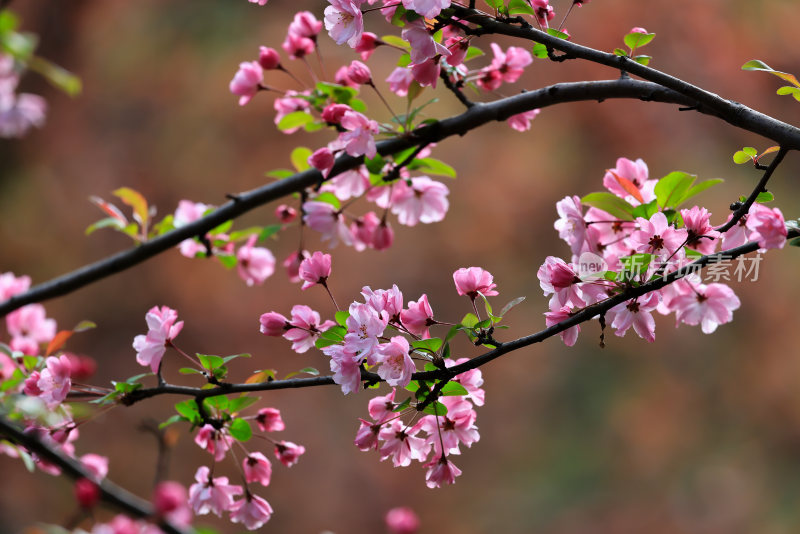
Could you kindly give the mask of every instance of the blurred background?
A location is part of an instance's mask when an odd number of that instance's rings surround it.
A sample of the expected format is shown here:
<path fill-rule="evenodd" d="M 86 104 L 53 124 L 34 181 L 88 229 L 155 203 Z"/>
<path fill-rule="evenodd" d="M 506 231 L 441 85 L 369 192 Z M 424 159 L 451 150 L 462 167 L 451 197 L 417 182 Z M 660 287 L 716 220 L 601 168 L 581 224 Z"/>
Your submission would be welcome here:
<path fill-rule="evenodd" d="M 577 345 L 570 350 L 558 338 L 508 355 L 483 368 L 487 403 L 477 411 L 481 440 L 454 460 L 464 472 L 454 486 L 429 490 L 419 465 L 399 470 L 352 445 L 359 417 L 365 417 L 368 392 L 345 397 L 334 387 L 262 394 L 264 404 L 280 408 L 287 426 L 283 438 L 305 445 L 307 452 L 291 470 L 275 462 L 272 485 L 260 492 L 276 510 L 264 532 L 371 533 L 384 531 L 382 515 L 392 506 L 409 505 L 420 515 L 423 533 L 788 533 L 800 530 L 800 343 L 797 338 L 798 248 L 768 252 L 757 281 L 732 284 L 742 303 L 733 322 L 706 336 L 696 327 L 675 328 L 672 317 L 657 317 L 656 343 L 608 334 L 601 350 L 597 324 L 584 325 Z M 271 95 L 262 93 L 243 109 L 227 87 L 240 61 L 256 60 L 259 44 L 279 48 L 294 11 L 307 8 L 321 19 L 325 1 L 273 2 L 264 9 L 242 0 L 28 1 L 10 4 L 23 17 L 23 28 L 41 35 L 40 54 L 80 75 L 85 92 L 73 100 L 28 74 L 21 89 L 45 95 L 50 105 L 46 126 L 21 140 L 0 140 L 0 271 L 29 274 L 36 284 L 131 246 L 127 237 L 107 230 L 84 237 L 86 227 L 103 216 L 87 199 L 126 186 L 139 190 L 166 216 L 181 199 L 222 205 L 226 195 L 263 185 L 267 170 L 290 167 L 289 153 L 297 144 L 316 148 L 330 141 L 330 133 L 284 135 L 275 130 Z M 548 254 L 568 258 L 569 250 L 553 230 L 556 200 L 602 189 L 602 175 L 619 157 L 644 158 L 654 178 L 677 169 L 726 182 L 699 198 L 721 224 L 732 201 L 749 192 L 761 173 L 732 163 L 731 154 L 743 146 L 765 148 L 773 143 L 702 115 L 661 104 L 612 101 L 559 106 L 544 110 L 525 134 L 498 123 L 441 143 L 432 154 L 459 170 L 450 186 L 450 213 L 442 223 L 408 228 L 395 224 L 396 245 L 383 252 L 335 248 L 331 287 L 340 302 L 354 301 L 363 285 L 384 289 L 396 282 L 409 301 L 427 292 L 438 319 L 458 321 L 469 308 L 451 286 L 454 269 L 477 265 L 493 273 L 500 293 L 497 306 L 523 294 L 528 299 L 510 313 L 503 340 L 543 329 L 546 304 L 535 273 Z M 188 260 L 175 251 L 45 305 L 62 329 L 90 319 L 99 327 L 71 338 L 68 349 L 97 359 L 98 370 L 91 382 L 100 386 L 142 372 L 130 342 L 145 330 L 144 313 L 155 304 L 174 307 L 186 325 L 178 340 L 185 351 L 212 354 L 253 353 L 234 368 L 234 379 L 244 379 L 253 369 L 276 368 L 280 376 L 307 366 L 327 368 L 322 353 L 293 354 L 284 340 L 263 337 L 258 331 L 258 315 L 273 310 L 287 314 L 294 303 L 305 303 L 329 316 L 334 311 L 322 291 L 301 292 L 280 270 L 261 287 L 250 288 L 215 261 Z M 800 103 L 774 95 L 780 80 L 767 74 L 740 71 L 741 64 L 758 57 L 779 70 L 800 73 L 796 1 L 678 0 L 671 2 L 598 0 L 575 10 L 566 24 L 575 41 L 610 52 L 633 25 L 658 34 L 644 52 L 654 57 L 652 66 L 791 123 L 797 123 Z M 161 397 L 105 414 L 82 426 L 77 453 L 98 452 L 110 456 L 110 478 L 144 497 L 150 495 L 155 468 L 156 440 L 139 429 L 143 421 L 164 421 L 180 398 Z M 68 480 L 27 473 L 20 462 L 1 457 L 0 533 L 16 533 L 37 522 L 66 523 L 77 509 Z M 537 59 L 518 84 L 501 88 L 503 96 L 561 81 L 616 78 L 614 70 L 574 61 L 556 64 Z M 800 216 L 800 156 L 791 152 L 769 186 L 787 219 Z M 188 486 L 198 465 L 209 460 L 182 426 L 168 475 Z M 356 58 L 349 48 L 336 48 L 324 31 L 320 38 L 327 73 Z M 381 47 L 370 62 L 376 80 L 383 80 L 395 65 L 396 51 Z M 426 116 L 441 118 L 463 111 L 457 101 L 441 90 Z M 274 203 L 242 217 L 236 226 L 275 224 Z M 269 245 L 280 262 L 297 246 L 296 229 Z M 366 15 L 367 27 L 380 35 L 390 32 L 377 12 Z M 192 383 L 177 373 L 177 360 L 168 355 L 165 374 L 171 381 Z M 233 533 L 243 530 L 205 515 L 199 522 Z M 266 82 L 285 88 L 298 88 L 288 77 L 272 72 Z M 363 94 L 375 117 L 388 119 L 373 93 Z M 284 61 L 302 80 L 310 79 L 302 63 Z M 571 2 L 554 0 L 557 22 Z M 479 354 L 462 343 L 458 356 Z M 383 91 L 399 109 L 405 102 Z M 488 39 L 475 44 L 489 52 Z"/>

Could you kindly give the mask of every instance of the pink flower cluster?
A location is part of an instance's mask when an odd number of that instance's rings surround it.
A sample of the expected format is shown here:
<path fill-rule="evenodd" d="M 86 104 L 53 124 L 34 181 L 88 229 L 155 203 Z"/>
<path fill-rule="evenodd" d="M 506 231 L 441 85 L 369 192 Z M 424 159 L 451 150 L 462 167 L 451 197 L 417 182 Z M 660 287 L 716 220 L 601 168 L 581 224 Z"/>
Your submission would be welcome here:
<path fill-rule="evenodd" d="M 44 123 L 47 106 L 46 102 L 41 96 L 25 93 L 15 93 L 19 80 L 19 74 L 15 68 L 13 56 L 0 53 L 0 138 L 22 137 L 33 127 L 41 127 Z"/>
<path fill-rule="evenodd" d="M 662 274 L 692 262 L 697 255 L 715 253 L 720 242 L 724 250 L 756 240 L 761 248 L 781 248 L 785 243 L 787 230 L 780 210 L 755 203 L 747 215 L 723 235 L 713 229 L 708 210 L 700 207 L 667 211 L 656 202 L 658 180 L 650 179 L 644 161 L 619 158 L 615 168 L 606 172 L 603 182 L 608 191 L 631 206 L 652 209 L 651 216 L 622 219 L 596 207 L 585 207 L 578 196 L 564 198 L 556 204 L 559 218 L 554 225 L 560 236 L 572 249 L 571 263 L 549 256 L 537 273 L 545 296 L 551 295 L 549 312 L 545 314 L 548 327 L 562 322 L 584 307 L 605 299 L 626 288 L 631 281 L 641 282 L 658 273 Z M 675 314 L 677 324 L 701 325 L 703 332 L 711 334 L 719 325 L 732 321 L 732 313 L 741 303 L 729 286 L 718 283 L 704 284 L 695 276 L 684 278 L 662 289 L 617 305 L 607 312 L 606 320 L 618 336 L 622 336 L 632 327 L 639 336 L 649 341 L 655 340 L 655 322 L 652 313 Z M 567 346 L 575 343 L 581 327 L 575 326 L 560 333 Z M 633 280 L 605 276 L 604 271 L 629 274 Z M 639 261 L 641 270 L 631 269 Z"/>

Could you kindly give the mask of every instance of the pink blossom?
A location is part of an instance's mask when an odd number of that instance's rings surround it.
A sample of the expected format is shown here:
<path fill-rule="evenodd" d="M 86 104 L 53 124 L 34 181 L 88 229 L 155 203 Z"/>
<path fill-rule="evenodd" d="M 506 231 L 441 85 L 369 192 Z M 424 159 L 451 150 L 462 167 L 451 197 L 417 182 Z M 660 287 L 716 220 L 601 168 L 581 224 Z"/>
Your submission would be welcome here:
<path fill-rule="evenodd" d="M 531 0 L 531 4 L 535 12 L 535 15 L 540 26 L 544 28 L 548 28 L 548 22 L 554 18 L 555 14 L 552 6 L 549 5 L 549 0 Z"/>
<path fill-rule="evenodd" d="M 288 90 L 283 97 L 275 99 L 273 106 L 276 112 L 274 122 L 277 126 L 285 116 L 296 111 L 307 111 L 310 106 L 308 101 L 297 96 L 303 94 L 292 90 Z M 288 128 L 282 131 L 287 134 L 294 133 L 302 127 L 298 126 L 293 128 Z"/>
<path fill-rule="evenodd" d="M 647 30 L 641 27 L 634 27 L 628 32 L 631 33 L 639 33 L 646 34 L 648 33 Z"/>
<path fill-rule="evenodd" d="M 372 84 L 372 76 L 369 67 L 360 61 L 353 60 L 348 68 L 348 77 L 356 83 L 361 85 L 366 84 Z"/>
<path fill-rule="evenodd" d="M 426 475 L 426 485 L 430 488 L 435 488 L 440 487 L 444 484 L 453 484 L 456 477 L 461 475 L 462 471 L 443 455 L 424 466 L 428 468 Z"/>
<path fill-rule="evenodd" d="M 270 520 L 273 510 L 269 503 L 259 496 L 253 495 L 248 491 L 245 498 L 234 503 L 230 509 L 231 513 L 230 520 L 234 523 L 241 523 L 249 530 L 256 530 Z"/>
<path fill-rule="evenodd" d="M 379 376 L 383 379 L 391 386 L 404 387 L 409 384 L 412 375 L 416 369 L 415 365 L 409 354 L 410 348 L 407 340 L 401 336 L 393 336 L 389 343 L 382 344 L 377 347 L 377 355 L 376 360 L 379 365 L 377 372 Z"/>
<path fill-rule="evenodd" d="M 389 316 L 385 311 L 379 312 L 368 304 L 352 303 L 349 308 L 350 316 L 346 319 L 347 332 L 345 336 L 345 346 L 348 352 L 355 354 L 360 354 L 362 358 L 366 358 L 370 365 L 374 364 L 372 360 L 373 352 L 379 343 L 379 338 L 383 333 L 388 323 Z"/>
<path fill-rule="evenodd" d="M 22 137 L 33 127 L 40 127 L 44 124 L 47 105 L 45 99 L 37 95 L 25 93 L 14 95 L 9 95 L 5 98 L 0 98 L 0 138 Z"/>
<path fill-rule="evenodd" d="M 361 38 L 355 48 L 355 51 L 359 53 L 362 61 L 367 61 L 377 47 L 378 46 L 384 44 L 383 41 L 378 38 L 377 35 L 371 32 L 363 32 Z"/>
<path fill-rule="evenodd" d="M 722 234 L 722 249 L 728 249 L 738 247 L 748 242 L 749 230 L 747 223 L 748 215 L 746 214 L 741 218 L 729 230 Z M 734 214 L 730 214 L 728 217 L 726 222 L 730 221 Z"/>
<path fill-rule="evenodd" d="M 49 357 L 45 360 L 46 366 L 40 373 L 40 377 L 37 383 L 38 390 L 40 391 L 39 397 L 47 404 L 48 408 L 52 410 L 65 400 L 71 387 L 70 373 L 71 367 L 69 360 L 65 355 L 58 357 Z"/>
<path fill-rule="evenodd" d="M 368 403 L 368 412 L 371 418 L 378 423 L 382 423 L 395 415 L 393 411 L 397 404 L 394 401 L 396 393 L 396 389 L 393 388 L 389 394 L 372 398 Z"/>
<path fill-rule="evenodd" d="M 428 454 L 430 449 L 430 444 L 424 439 L 416 436 L 419 431 L 419 427 L 406 428 L 405 424 L 395 418 L 391 423 L 383 427 L 378 435 L 384 442 L 379 451 L 382 460 L 391 457 L 394 467 L 409 466 L 412 460 L 424 461 Z"/>
<path fill-rule="evenodd" d="M 373 158 L 376 154 L 376 147 L 374 137 L 379 131 L 377 122 L 369 119 L 364 115 L 355 111 L 346 111 L 341 120 L 340 124 L 346 131 L 339 134 L 338 141 L 349 155 L 354 156 L 366 155 L 369 158 Z"/>
<path fill-rule="evenodd" d="M 296 209 L 292 207 L 285 204 L 281 204 L 276 208 L 275 213 L 276 218 L 282 223 L 286 224 L 290 223 L 296 219 L 298 213 Z"/>
<path fill-rule="evenodd" d="M 310 165 L 319 170 L 324 178 L 327 178 L 333 167 L 335 160 L 334 154 L 332 152 L 328 147 L 322 147 L 314 152 L 307 160 Z"/>
<path fill-rule="evenodd" d="M 449 7 L 451 3 L 450 0 L 403 0 L 403 4 L 406 9 L 412 10 L 426 18 L 432 19 L 439 15 L 442 9 Z"/>
<path fill-rule="evenodd" d="M 394 232 L 390 224 L 383 218 L 375 230 L 372 245 L 375 250 L 384 250 L 392 246 L 394 239 Z"/>
<path fill-rule="evenodd" d="M 338 199 L 343 201 L 352 198 L 362 196 L 367 190 L 370 184 L 369 179 L 369 174 L 365 166 L 361 165 L 359 167 L 345 171 L 337 175 L 327 183 L 323 185 L 322 191 L 330 191 L 334 193 Z"/>
<path fill-rule="evenodd" d="M 30 288 L 31 278 L 25 275 L 17 277 L 11 272 L 8 272 L 0 274 L 0 302 L 8 299 L 15 295 L 25 292 Z"/>
<path fill-rule="evenodd" d="M 477 406 L 483 406 L 485 401 L 485 392 L 481 387 L 484 382 L 480 369 L 471 369 L 455 376 L 453 380 L 461 384 L 469 393 L 464 397 L 469 399 Z M 445 363 L 447 367 L 451 367 L 457 365 L 467 362 L 469 358 L 460 358 L 454 361 L 446 358 Z"/>
<path fill-rule="evenodd" d="M 251 3 L 258 4 L 259 6 L 263 6 L 267 4 L 268 0 L 247 0 Z"/>
<path fill-rule="evenodd" d="M 655 212 L 648 221 L 640 216 L 636 220 L 640 230 L 633 232 L 630 239 L 631 246 L 639 253 L 653 254 L 658 260 L 664 261 L 671 257 L 676 256 L 680 257 L 680 253 L 688 237 L 687 229 L 676 229 L 668 223 L 667 219 L 663 212 Z"/>
<path fill-rule="evenodd" d="M 237 270 L 240 277 L 245 281 L 248 286 L 259 285 L 274 273 L 275 263 L 275 258 L 271 251 L 265 248 L 253 246 L 259 237 L 254 234 L 248 240 L 237 252 Z"/>
<path fill-rule="evenodd" d="M 159 483 L 154 490 L 152 500 L 155 511 L 156 517 L 162 517 L 178 525 L 187 526 L 191 523 L 192 515 L 188 502 L 188 493 L 185 487 L 178 482 L 170 481 L 165 481 Z"/>
<path fill-rule="evenodd" d="M 197 433 L 194 440 L 196 444 L 214 456 L 215 461 L 220 461 L 224 458 L 226 453 L 230 448 L 234 439 L 224 431 L 216 428 L 209 424 L 205 424 Z"/>
<path fill-rule="evenodd" d="M 446 62 L 450 65 L 454 67 L 461 65 L 464 61 L 470 45 L 469 40 L 459 35 L 455 35 L 445 40 L 445 45 L 452 54 L 446 58 Z"/>
<path fill-rule="evenodd" d="M 463 443 L 468 446 L 479 440 L 478 428 L 474 425 L 477 415 L 469 401 L 462 397 L 446 396 L 440 400 L 447 408 L 447 414 L 440 416 L 426 415 L 419 423 L 420 428 L 429 434 L 429 441 L 432 445 L 435 457 L 443 453 L 448 454 L 460 454 L 459 444 Z"/>
<path fill-rule="evenodd" d="M 522 132 L 530 129 L 533 119 L 540 113 L 540 109 L 535 109 L 511 116 L 507 120 L 509 126 L 515 130 Z"/>
<path fill-rule="evenodd" d="M 314 347 L 315 342 L 321 332 L 326 330 L 335 324 L 333 321 L 327 320 L 322 323 L 318 312 L 305 305 L 295 305 L 292 309 L 289 324 L 292 328 L 289 328 L 282 336 L 293 343 L 291 349 L 298 353 L 303 353 Z"/>
<path fill-rule="evenodd" d="M 560 307 L 564 305 L 583 306 L 587 304 L 582 291 L 579 285 L 582 281 L 577 275 L 572 265 L 565 262 L 559 258 L 548 256 L 545 262 L 538 270 L 537 275 L 540 281 L 540 286 L 543 290 L 545 296 L 553 294 L 550 303 L 550 307 Z"/>
<path fill-rule="evenodd" d="M 94 480 L 99 481 L 106 477 L 108 473 L 108 465 L 109 461 L 107 457 L 91 453 L 82 456 L 80 460 L 83 465 L 92 475 Z"/>
<path fill-rule="evenodd" d="M 252 99 L 259 90 L 263 77 L 263 70 L 260 64 L 255 61 L 245 62 L 240 63 L 239 69 L 228 86 L 232 94 L 240 96 L 239 105 L 244 106 Z"/>
<path fill-rule="evenodd" d="M 284 260 L 283 265 L 287 272 L 287 275 L 290 282 L 295 283 L 300 281 L 299 272 L 299 267 L 304 258 L 308 256 L 307 251 L 294 251 Z"/>
<path fill-rule="evenodd" d="M 672 308 L 676 310 L 676 321 L 691 325 L 701 324 L 702 331 L 707 334 L 714 332 L 719 325 L 732 321 L 732 312 L 740 307 L 740 301 L 731 288 L 724 284 L 713 283 L 708 285 L 701 284 L 695 287 L 693 292 L 676 296 L 671 303 Z"/>
<path fill-rule="evenodd" d="M 400 315 L 403 308 L 403 295 L 395 283 L 392 288 L 387 290 L 378 289 L 374 291 L 368 286 L 363 287 L 361 293 L 367 303 L 381 316 L 385 312 L 390 323 L 399 323 Z"/>
<path fill-rule="evenodd" d="M 750 240 L 757 241 L 760 248 L 765 249 L 775 248 L 782 249 L 786 241 L 787 231 L 784 218 L 781 212 L 778 208 L 769 208 L 761 204 L 753 204 L 750 209 L 746 223 L 747 228 L 751 231 Z"/>
<path fill-rule="evenodd" d="M 296 13 L 288 28 L 288 32 L 291 33 L 315 40 L 322 28 L 323 24 L 322 22 L 317 20 L 315 16 L 310 11 L 301 11 Z"/>
<path fill-rule="evenodd" d="M 404 225 L 413 226 L 420 222 L 427 224 L 443 220 L 449 208 L 448 196 L 449 192 L 448 188 L 440 182 L 435 181 L 426 176 L 411 178 L 411 186 L 409 187 L 404 180 L 396 182 L 394 191 L 392 195 L 392 203 L 391 212 L 398 216 L 398 222 Z"/>
<path fill-rule="evenodd" d="M 331 103 L 324 108 L 321 114 L 322 119 L 326 121 L 327 123 L 332 125 L 339 124 L 346 111 L 350 111 L 353 109 L 344 104 Z"/>
<path fill-rule="evenodd" d="M 410 69 L 403 67 L 396 67 L 390 74 L 385 81 L 390 84 L 390 90 L 398 96 L 406 96 L 411 83 L 415 79 Z"/>
<path fill-rule="evenodd" d="M 292 442 L 282 441 L 275 445 L 275 453 L 276 457 L 281 463 L 287 467 L 290 467 L 294 465 L 298 462 L 299 458 L 305 451 L 305 447 L 296 444 Z"/>
<path fill-rule="evenodd" d="M 559 237 L 565 241 L 571 247 L 573 254 L 580 254 L 584 244 L 586 236 L 587 225 L 583 215 L 583 208 L 578 196 L 566 197 L 556 204 L 557 211 L 560 218 L 555 222 L 554 227 L 559 232 Z"/>
<path fill-rule="evenodd" d="M 531 54 L 522 48 L 511 46 L 504 53 L 497 43 L 491 43 L 494 56 L 491 64 L 483 69 L 484 77 L 478 79 L 477 84 L 487 90 L 494 90 L 498 88 L 503 81 L 507 83 L 512 83 L 517 81 L 524 71 L 524 68 L 531 64 L 533 60 Z"/>
<path fill-rule="evenodd" d="M 410 44 L 411 48 L 411 64 L 416 65 L 421 63 L 428 59 L 433 58 L 438 55 L 446 57 L 452 53 L 443 45 L 435 41 L 429 30 L 422 19 L 418 19 L 407 23 L 401 33 L 402 38 Z"/>
<path fill-rule="evenodd" d="M 402 325 L 411 333 L 427 339 L 430 335 L 429 327 L 437 323 L 433 319 L 433 313 L 426 294 L 423 294 L 418 301 L 410 301 L 408 304 L 408 309 L 401 311 L 400 316 Z"/>
<path fill-rule="evenodd" d="M 312 255 L 301 262 L 299 270 L 299 275 L 301 279 L 305 281 L 301 289 L 305 290 L 317 284 L 326 286 L 326 282 L 331 273 L 331 255 L 316 251 Z"/>
<path fill-rule="evenodd" d="M 316 47 L 315 42 L 313 39 L 294 33 L 289 32 L 282 45 L 282 47 L 291 59 L 299 59 L 304 57 L 313 53 Z"/>
<path fill-rule="evenodd" d="M 261 431 L 266 432 L 283 431 L 285 428 L 285 424 L 282 420 L 279 409 L 268 407 L 259 410 L 255 420 Z"/>
<path fill-rule="evenodd" d="M 92 508 L 96 505 L 100 498 L 100 490 L 96 483 L 85 478 L 78 478 L 74 484 L 74 489 L 75 495 L 80 507 L 87 510 Z"/>
<path fill-rule="evenodd" d="M 43 392 L 39 389 L 38 385 L 41 375 L 39 371 L 32 371 L 24 383 L 23 391 L 26 395 L 38 397 Z M 8 361 L 12 361 L 4 354 L 0 353 L 0 357 L 5 357 Z M 8 374 L 4 367 L 4 375 Z M 16 369 L 15 365 L 12 369 Z M 4 376 L 4 380 L 8 378 Z"/>
<path fill-rule="evenodd" d="M 360 365 L 363 357 L 349 349 L 345 346 L 337 344 L 328 346 L 323 348 L 322 352 L 331 358 L 330 363 L 330 369 L 334 374 L 332 378 L 335 383 L 341 386 L 343 394 L 355 393 L 359 390 L 361 383 L 361 370 Z"/>
<path fill-rule="evenodd" d="M 289 327 L 288 320 L 282 315 L 276 312 L 270 312 L 260 315 L 260 332 L 265 335 L 272 336 L 281 336 Z"/>
<path fill-rule="evenodd" d="M 635 161 L 625 158 L 618 158 L 614 169 L 607 170 L 603 179 L 603 185 L 611 192 L 635 206 L 642 204 L 641 200 L 647 203 L 655 199 L 654 187 L 658 180 L 648 180 L 648 168 L 645 162 L 640 158 Z M 636 196 L 631 190 L 639 192 Z"/>
<path fill-rule="evenodd" d="M 499 293 L 493 289 L 497 286 L 493 282 L 493 276 L 487 271 L 479 267 L 471 267 L 469 268 L 461 268 L 453 273 L 453 278 L 458 294 L 462 296 L 469 296 L 473 301 L 480 293 L 484 296 L 497 296 Z"/>
<path fill-rule="evenodd" d="M 688 240 L 686 246 L 697 251 L 707 255 L 714 252 L 720 235 L 710 224 L 710 214 L 707 209 L 696 206 L 690 209 L 681 209 L 681 215 L 686 229 L 688 233 Z"/>
<path fill-rule="evenodd" d="M 268 486 L 270 482 L 272 471 L 271 463 L 261 452 L 252 452 L 243 460 L 242 465 L 245 478 L 247 483 L 257 482 L 264 486 Z"/>
<path fill-rule="evenodd" d="M 337 84 L 356 89 L 360 88 L 360 84 L 356 82 L 349 77 L 349 70 L 347 66 L 341 66 L 336 72 L 334 76 L 334 80 Z"/>
<path fill-rule="evenodd" d="M 545 313 L 546 325 L 548 328 L 557 324 L 569 318 L 572 314 L 570 308 L 567 306 L 563 306 Z M 566 329 L 559 334 L 563 342 L 568 346 L 573 346 L 577 339 L 580 329 L 580 325 L 576 325 Z"/>
<path fill-rule="evenodd" d="M 324 19 L 325 27 L 328 31 L 331 38 L 339 45 L 346 42 L 351 48 L 355 48 L 359 43 L 364 30 L 363 17 L 360 8 L 360 2 L 357 3 L 351 0 L 329 0 L 330 5 L 324 9 Z"/>
<path fill-rule="evenodd" d="M 144 335 L 137 335 L 134 340 L 133 347 L 137 353 L 137 362 L 145 367 L 149 365 L 154 373 L 158 371 L 163 356 L 167 347 L 183 328 L 183 321 L 176 322 L 178 316 L 176 311 L 164 306 L 160 308 L 156 306 L 150 309 L 145 317 L 148 327 L 148 333 Z"/>
<path fill-rule="evenodd" d="M 649 342 L 654 342 L 655 338 L 655 321 L 652 316 L 651 312 L 657 308 L 659 304 L 659 296 L 656 292 L 619 304 L 608 311 L 608 318 L 617 336 L 624 336 L 628 329 L 632 326 L 639 337 Z"/>
<path fill-rule="evenodd" d="M 39 304 L 29 304 L 18 309 L 10 313 L 6 316 L 6 324 L 8 333 L 13 337 L 18 338 L 26 338 L 31 340 L 35 343 L 45 343 L 50 341 L 56 335 L 56 324 L 55 320 L 46 318 L 46 312 L 44 307 Z"/>
<path fill-rule="evenodd" d="M 396 507 L 388 511 L 385 517 L 385 523 L 391 534 L 414 534 L 419 531 L 420 523 L 419 519 L 412 509 L 407 507 Z"/>
<path fill-rule="evenodd" d="M 197 203 L 187 200 L 181 200 L 178 205 L 173 217 L 173 223 L 176 228 L 180 228 L 198 220 L 210 209 L 215 207 L 202 203 Z M 206 252 L 206 246 L 194 239 L 189 239 L 182 241 L 179 245 L 180 252 L 184 257 L 193 258 L 200 252 Z"/>
<path fill-rule="evenodd" d="M 425 60 L 420 63 L 411 66 L 411 71 L 415 81 L 421 86 L 424 87 L 430 86 L 435 88 L 441 71 L 441 67 L 439 61 L 435 58 Z"/>
<path fill-rule="evenodd" d="M 354 238 L 354 247 L 358 250 L 363 250 L 369 247 L 373 247 L 373 242 L 376 230 L 382 222 L 375 213 L 371 211 L 365 214 L 361 217 L 355 219 L 351 225 L 351 232 Z"/>
<path fill-rule="evenodd" d="M 233 509 L 234 503 L 234 496 L 242 494 L 242 486 L 230 485 L 227 477 L 211 478 L 210 471 L 207 466 L 200 466 L 197 471 L 195 477 L 196 483 L 189 488 L 189 503 L 196 515 L 204 515 L 211 512 L 220 517 L 223 512 Z"/>
<path fill-rule="evenodd" d="M 265 70 L 271 70 L 281 68 L 281 65 L 279 53 L 273 48 L 262 46 L 261 45 L 259 55 L 259 65 Z"/>
<path fill-rule="evenodd" d="M 341 241 L 348 245 L 352 244 L 353 237 L 340 211 L 335 207 L 327 202 L 313 201 L 309 201 L 303 204 L 304 221 L 310 228 L 323 234 L 321 239 L 330 241 L 332 247 L 336 245 L 340 239 Z"/>
<path fill-rule="evenodd" d="M 378 435 L 381 425 L 371 423 L 362 419 L 359 419 L 360 425 L 355 437 L 354 444 L 362 451 L 373 449 L 377 450 L 378 446 Z"/>

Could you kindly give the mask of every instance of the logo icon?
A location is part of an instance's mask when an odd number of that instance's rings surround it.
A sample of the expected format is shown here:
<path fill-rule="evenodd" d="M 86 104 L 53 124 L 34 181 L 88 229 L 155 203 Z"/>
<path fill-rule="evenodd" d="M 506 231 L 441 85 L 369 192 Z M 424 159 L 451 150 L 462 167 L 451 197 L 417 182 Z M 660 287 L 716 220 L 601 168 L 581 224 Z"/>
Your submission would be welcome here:
<path fill-rule="evenodd" d="M 575 269 L 578 277 L 583 281 L 590 281 L 602 279 L 604 278 L 604 273 L 608 270 L 608 266 L 605 260 L 599 255 L 589 252 L 583 252 L 575 265 Z"/>

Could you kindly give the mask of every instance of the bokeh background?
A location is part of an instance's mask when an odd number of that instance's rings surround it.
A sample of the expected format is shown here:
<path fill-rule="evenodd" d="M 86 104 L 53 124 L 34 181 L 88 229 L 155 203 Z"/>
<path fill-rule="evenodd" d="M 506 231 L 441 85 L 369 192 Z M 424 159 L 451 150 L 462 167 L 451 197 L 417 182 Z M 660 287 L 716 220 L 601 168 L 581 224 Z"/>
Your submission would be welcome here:
<path fill-rule="evenodd" d="M 272 486 L 260 492 L 276 511 L 264 532 L 382 533 L 384 512 L 403 504 L 417 510 L 425 533 L 791 533 L 800 529 L 800 346 L 797 335 L 799 249 L 767 253 L 758 281 L 733 284 L 743 304 L 734 321 L 710 335 L 659 316 L 655 343 L 609 335 L 601 350 L 597 324 L 585 325 L 576 346 L 568 349 L 557 339 L 513 353 L 483 368 L 487 405 L 477 411 L 481 440 L 455 460 L 464 473 L 451 488 L 429 490 L 419 465 L 398 470 L 351 445 L 359 416 L 366 416 L 367 393 L 343 397 L 335 387 L 268 393 L 263 403 L 280 408 L 287 424 L 284 438 L 303 444 L 308 451 L 293 469 L 275 465 Z M 38 283 L 130 246 L 126 236 L 103 230 L 85 238 L 84 229 L 102 215 L 87 199 L 127 185 L 141 191 L 162 215 L 172 212 L 181 198 L 221 205 L 225 195 L 265 184 L 264 171 L 290 166 L 288 153 L 296 145 L 323 146 L 329 133 L 284 135 L 274 129 L 271 96 L 262 93 L 243 109 L 226 88 L 240 61 L 256 59 L 258 44 L 279 47 L 294 10 L 309 9 L 320 18 L 326 2 L 272 0 L 264 9 L 241 0 L 93 0 L 12 2 L 26 29 L 41 34 L 40 53 L 80 75 L 85 92 L 73 100 L 29 74 L 22 89 L 45 95 L 51 105 L 46 126 L 22 140 L 0 140 L 0 270 L 29 275 Z M 730 154 L 742 146 L 768 147 L 771 142 L 704 116 L 659 104 L 615 101 L 561 106 L 544 110 L 526 134 L 497 123 L 440 144 L 433 153 L 459 170 L 458 180 L 449 182 L 451 210 L 442 223 L 412 228 L 398 227 L 395 246 L 384 252 L 335 249 L 332 288 L 341 303 L 355 300 L 362 285 L 383 289 L 396 282 L 410 301 L 427 292 L 438 318 L 457 320 L 469 309 L 452 287 L 452 271 L 475 264 L 492 271 L 500 291 L 498 306 L 522 294 L 529 298 L 508 316 L 507 340 L 543 328 L 547 305 L 535 274 L 546 256 L 570 254 L 553 229 L 556 200 L 601 189 L 602 174 L 621 156 L 645 159 L 654 178 L 676 169 L 727 181 L 699 199 L 723 222 L 729 202 L 748 192 L 760 175 L 750 167 L 733 165 Z M 215 354 L 253 353 L 233 373 L 241 380 L 253 369 L 276 368 L 281 375 L 306 366 L 327 367 L 321 353 L 293 354 L 284 342 L 259 335 L 258 315 L 304 302 L 328 315 L 334 310 L 321 291 L 302 292 L 279 271 L 261 287 L 251 288 L 214 261 L 187 260 L 175 251 L 45 305 L 64 329 L 88 318 L 99 326 L 70 340 L 69 348 L 97 359 L 96 385 L 140 373 L 130 342 L 145 329 L 144 312 L 155 304 L 175 307 L 186 325 L 178 340 L 183 350 Z M 647 50 L 655 67 L 795 124 L 800 104 L 775 94 L 779 80 L 766 74 L 741 72 L 741 64 L 756 57 L 783 71 L 800 72 L 797 37 L 800 14 L 792 0 L 677 0 L 670 2 L 598 0 L 575 10 L 566 26 L 578 42 L 611 51 L 633 25 L 658 34 Z M 179 398 L 162 397 L 105 414 L 82 426 L 78 454 L 97 451 L 111 457 L 110 478 L 144 496 L 151 494 L 156 440 L 140 430 L 141 422 L 166 420 Z M 36 472 L 30 476 L 19 462 L 0 457 L 0 534 L 19 532 L 36 522 L 66 523 L 76 511 L 69 481 Z M 619 73 L 587 63 L 535 61 L 519 84 L 501 88 L 504 95 L 560 81 L 613 78 Z M 791 153 L 769 186 L 787 218 L 800 216 L 800 157 Z M 169 477 L 190 485 L 196 467 L 208 459 L 182 427 L 169 467 Z M 337 48 L 325 34 L 320 37 L 327 73 L 356 58 L 349 49 Z M 371 63 L 376 79 L 384 79 L 394 65 L 395 52 L 380 48 Z M 445 117 L 462 111 L 459 104 L 442 91 L 427 116 Z M 275 223 L 272 204 L 241 218 L 240 226 Z M 269 246 L 281 260 L 297 245 L 292 229 Z M 236 533 L 242 529 L 207 516 L 198 522 Z M 267 81 L 283 88 L 298 88 L 286 77 L 272 72 Z M 375 12 L 366 21 L 380 35 L 389 31 Z M 387 120 L 379 103 L 368 91 L 364 96 L 376 116 Z M 183 381 L 171 356 L 165 371 L 171 380 Z M 296 74 L 309 79 L 301 64 L 286 62 Z M 555 0 L 558 21 L 570 2 Z M 461 344 L 459 357 L 478 354 Z"/>

